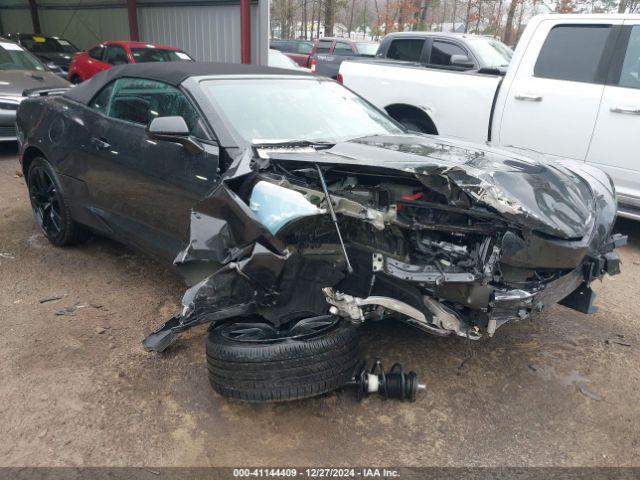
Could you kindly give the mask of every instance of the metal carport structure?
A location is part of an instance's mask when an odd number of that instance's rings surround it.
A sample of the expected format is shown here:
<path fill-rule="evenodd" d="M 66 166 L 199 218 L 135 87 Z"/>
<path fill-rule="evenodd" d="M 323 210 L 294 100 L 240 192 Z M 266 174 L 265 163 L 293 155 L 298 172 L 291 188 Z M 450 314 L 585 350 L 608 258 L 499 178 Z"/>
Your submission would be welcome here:
<path fill-rule="evenodd" d="M 137 40 L 152 43 L 172 45 L 185 50 L 197 60 L 238 63 L 242 61 L 266 65 L 269 39 L 269 0 L 3 0 L 0 9 L 0 33 L 20 32 L 39 33 L 64 37 L 83 49 L 103 41 L 112 40 Z M 242 41 L 243 35 L 245 40 L 245 57 L 242 56 Z M 249 14 L 242 18 L 242 6 Z"/>

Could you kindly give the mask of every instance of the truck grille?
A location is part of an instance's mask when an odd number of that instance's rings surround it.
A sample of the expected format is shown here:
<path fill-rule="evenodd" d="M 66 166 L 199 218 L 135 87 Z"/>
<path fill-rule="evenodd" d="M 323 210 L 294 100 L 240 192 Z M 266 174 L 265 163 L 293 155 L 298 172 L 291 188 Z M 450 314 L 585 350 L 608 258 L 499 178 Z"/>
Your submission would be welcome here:
<path fill-rule="evenodd" d="M 0 126 L 0 138 L 9 137 L 13 138 L 17 136 L 16 128 L 13 124 L 9 126 Z"/>

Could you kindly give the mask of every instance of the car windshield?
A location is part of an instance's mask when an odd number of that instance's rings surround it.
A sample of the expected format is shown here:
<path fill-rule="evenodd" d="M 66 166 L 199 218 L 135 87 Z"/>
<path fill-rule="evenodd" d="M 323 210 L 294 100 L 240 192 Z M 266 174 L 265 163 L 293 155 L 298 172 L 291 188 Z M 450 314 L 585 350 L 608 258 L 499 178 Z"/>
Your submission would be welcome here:
<path fill-rule="evenodd" d="M 22 37 L 20 41 L 23 46 L 30 51 L 36 53 L 67 53 L 72 54 L 78 51 L 76 47 L 68 41 L 51 37 L 33 36 L 29 37 Z"/>
<path fill-rule="evenodd" d="M 375 43 L 371 43 L 357 42 L 356 43 L 357 50 L 360 55 L 369 56 L 375 56 L 377 52 L 379 44 Z"/>
<path fill-rule="evenodd" d="M 298 69 L 298 65 L 288 57 L 280 52 L 276 50 L 270 50 L 268 54 L 268 66 L 277 68 L 292 69 Z"/>
<path fill-rule="evenodd" d="M 329 80 L 294 78 L 289 79 L 275 78 L 269 79 L 207 80 L 201 84 L 218 111 L 238 134 L 248 142 L 256 144 L 300 141 L 319 142 L 335 142 L 372 135 L 395 134 L 403 132 L 390 119 L 359 97 L 339 84 Z"/>
<path fill-rule="evenodd" d="M 0 70 L 33 70 L 44 71 L 46 70 L 44 66 L 38 59 L 15 44 L 0 42 Z"/>
<path fill-rule="evenodd" d="M 185 52 L 149 47 L 141 47 L 139 48 L 131 48 L 131 50 L 135 63 L 158 62 L 185 61 L 190 61 L 194 60 Z"/>
<path fill-rule="evenodd" d="M 489 38 L 470 38 L 469 41 L 474 53 L 480 57 L 484 67 L 494 68 L 507 67 L 509 64 L 513 55 L 513 50 L 501 42 L 497 40 Z"/>

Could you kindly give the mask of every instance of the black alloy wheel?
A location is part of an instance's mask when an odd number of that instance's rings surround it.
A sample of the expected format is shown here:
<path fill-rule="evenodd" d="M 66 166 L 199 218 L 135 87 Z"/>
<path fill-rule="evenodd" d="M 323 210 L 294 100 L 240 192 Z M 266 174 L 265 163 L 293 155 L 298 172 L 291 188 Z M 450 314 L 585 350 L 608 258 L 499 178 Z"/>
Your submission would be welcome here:
<path fill-rule="evenodd" d="M 76 244 L 83 241 L 87 238 L 87 231 L 73 220 L 67 201 L 61 189 L 60 184 L 52 167 L 44 158 L 38 157 L 30 164 L 27 176 L 27 181 L 32 208 L 38 225 L 48 240 L 56 246 L 67 246 Z"/>
<path fill-rule="evenodd" d="M 53 237 L 58 237 L 62 231 L 63 225 L 62 213 L 58 191 L 54 182 L 49 173 L 43 166 L 37 165 L 30 169 L 29 182 L 29 191 L 33 210 L 38 224 L 48 238 Z"/>
<path fill-rule="evenodd" d="M 321 315 L 302 319 L 302 320 L 292 322 L 285 326 L 280 328 L 276 328 L 272 325 L 265 322 L 240 322 L 223 324 L 220 328 L 221 334 L 226 338 L 233 341 L 244 342 L 272 342 L 283 341 L 287 339 L 300 339 L 320 334 L 338 323 L 339 318 L 329 315 Z"/>

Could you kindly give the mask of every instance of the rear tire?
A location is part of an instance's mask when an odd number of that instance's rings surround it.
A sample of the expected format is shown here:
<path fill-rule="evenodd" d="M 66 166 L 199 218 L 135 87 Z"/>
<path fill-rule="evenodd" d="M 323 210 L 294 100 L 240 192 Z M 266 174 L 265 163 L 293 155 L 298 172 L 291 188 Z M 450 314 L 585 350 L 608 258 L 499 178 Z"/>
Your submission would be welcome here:
<path fill-rule="evenodd" d="M 327 324 L 316 329 L 296 334 L 304 320 L 295 323 L 284 329 L 275 329 L 265 322 L 240 322 L 226 323 L 216 327 L 209 333 L 206 344 L 206 350 L 210 384 L 216 392 L 225 397 L 252 402 L 273 402 L 300 399 L 319 395 L 339 388 L 352 378 L 359 359 L 358 336 L 356 329 L 350 322 L 327 316 Z M 250 332 L 243 339 L 243 332 Z"/>
<path fill-rule="evenodd" d="M 39 227 L 51 244 L 58 246 L 71 246 L 85 241 L 88 236 L 87 230 L 72 219 L 67 198 L 63 194 L 58 178 L 54 170 L 47 160 L 42 157 L 37 157 L 30 163 L 27 175 L 27 181 L 32 208 Z"/>
<path fill-rule="evenodd" d="M 75 75 L 71 78 L 71 83 L 75 85 L 82 83 L 82 79 L 79 76 Z"/>

